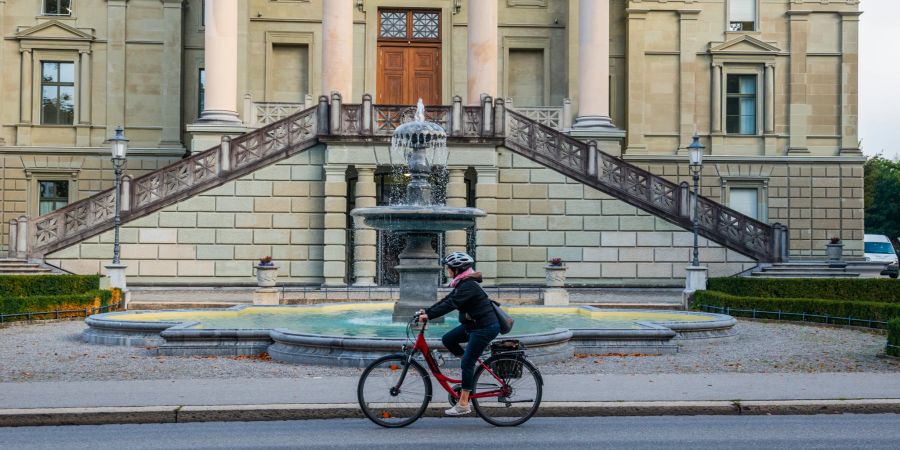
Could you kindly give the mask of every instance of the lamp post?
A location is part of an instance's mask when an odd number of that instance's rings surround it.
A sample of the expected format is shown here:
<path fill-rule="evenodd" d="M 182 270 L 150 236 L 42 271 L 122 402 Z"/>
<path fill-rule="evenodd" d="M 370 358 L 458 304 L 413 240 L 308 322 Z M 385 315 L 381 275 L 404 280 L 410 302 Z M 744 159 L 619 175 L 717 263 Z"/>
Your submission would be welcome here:
<path fill-rule="evenodd" d="M 692 210 L 693 218 L 692 222 L 693 228 L 693 255 L 692 266 L 699 267 L 698 230 L 699 232 L 699 182 L 702 165 L 703 152 L 705 148 L 699 141 L 699 137 L 695 132 L 692 143 L 688 146 L 689 162 L 689 166 L 692 174 L 693 182 L 693 206 Z"/>
<path fill-rule="evenodd" d="M 124 129 L 121 127 L 117 127 L 115 136 L 110 138 L 112 158 L 115 176 L 115 206 L 114 229 L 113 265 L 120 265 L 120 236 L 121 212 L 121 183 L 123 168 L 126 162 L 127 150 L 129 140 L 124 135 Z"/>

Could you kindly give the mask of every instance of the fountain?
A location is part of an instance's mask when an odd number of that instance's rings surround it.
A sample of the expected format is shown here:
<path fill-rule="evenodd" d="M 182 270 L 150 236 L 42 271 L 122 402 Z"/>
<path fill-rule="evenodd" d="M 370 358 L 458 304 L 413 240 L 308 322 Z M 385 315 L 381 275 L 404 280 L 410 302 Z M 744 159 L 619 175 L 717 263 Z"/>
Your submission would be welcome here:
<path fill-rule="evenodd" d="M 411 180 L 407 186 L 405 198 L 400 204 L 394 205 L 353 209 L 350 214 L 355 217 L 362 217 L 367 225 L 375 229 L 392 231 L 402 234 L 406 239 L 406 246 L 399 256 L 401 262 L 396 268 L 400 275 L 400 297 L 393 310 L 393 321 L 407 321 L 417 310 L 426 308 L 436 301 L 441 268 L 438 255 L 431 245 L 432 237 L 440 232 L 465 229 L 472 226 L 476 218 L 486 216 L 482 210 L 474 208 L 455 208 L 435 203 L 428 178 L 436 161 L 427 158 L 428 150 L 434 155 L 447 151 L 447 136 L 445 130 L 435 123 L 425 121 L 424 103 L 419 99 L 414 120 L 401 125 L 394 131 L 390 151 L 404 153 Z"/>

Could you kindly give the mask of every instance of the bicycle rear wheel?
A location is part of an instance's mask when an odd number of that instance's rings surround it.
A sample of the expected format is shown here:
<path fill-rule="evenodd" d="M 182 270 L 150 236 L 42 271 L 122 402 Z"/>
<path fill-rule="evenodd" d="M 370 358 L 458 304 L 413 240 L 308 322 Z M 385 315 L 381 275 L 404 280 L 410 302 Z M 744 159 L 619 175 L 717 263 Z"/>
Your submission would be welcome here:
<path fill-rule="evenodd" d="M 499 390 L 502 394 L 497 397 L 488 397 L 473 399 L 472 403 L 479 416 L 488 423 L 497 426 L 517 426 L 529 420 L 538 410 L 542 395 L 542 379 L 538 370 L 528 361 L 521 357 L 500 355 L 490 358 L 484 363 L 502 379 L 502 384 L 482 366 L 478 367 L 475 374 L 476 390 L 481 392 Z M 521 371 L 508 371 L 509 367 L 521 364 Z"/>
<path fill-rule="evenodd" d="M 358 386 L 358 400 L 363 413 L 371 420 L 381 426 L 391 428 L 404 427 L 414 422 L 423 415 L 431 399 L 432 387 L 426 371 L 417 361 L 411 360 L 402 383 L 397 387 L 407 362 L 407 356 L 398 354 L 382 357 L 370 364 L 361 375 Z"/>

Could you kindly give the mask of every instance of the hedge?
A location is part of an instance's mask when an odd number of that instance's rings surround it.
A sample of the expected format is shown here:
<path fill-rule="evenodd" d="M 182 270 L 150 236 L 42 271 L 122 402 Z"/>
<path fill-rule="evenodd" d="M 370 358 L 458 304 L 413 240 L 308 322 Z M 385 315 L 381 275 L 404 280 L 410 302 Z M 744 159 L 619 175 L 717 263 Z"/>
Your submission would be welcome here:
<path fill-rule="evenodd" d="M 99 289 L 100 275 L 8 275 L 0 277 L 0 298 L 7 297 L 17 297 L 46 296 L 81 294 Z"/>
<path fill-rule="evenodd" d="M 97 308 L 117 302 L 118 297 L 117 292 L 106 290 L 96 290 L 78 294 L 62 295 L 51 295 L 20 297 L 8 297 L 0 298 L 0 314 L 9 314 L 51 312 L 59 310 L 83 310 L 89 308 Z"/>
<path fill-rule="evenodd" d="M 888 347 L 886 347 L 886 354 L 893 356 L 900 357 L 900 316 L 888 322 Z"/>
<path fill-rule="evenodd" d="M 715 291 L 696 291 L 691 308 L 699 309 L 701 305 L 706 305 L 739 309 L 803 314 L 812 315 L 825 315 L 842 318 L 850 317 L 864 321 L 869 320 L 886 322 L 896 317 L 900 317 L 900 303 L 889 303 L 879 302 L 800 298 L 770 298 L 747 296 L 737 296 Z M 742 313 L 736 312 L 732 315 L 747 316 L 751 313 Z M 757 314 L 757 317 L 767 317 L 763 314 Z M 817 321 L 811 318 L 810 321 Z"/>
<path fill-rule="evenodd" d="M 735 296 L 759 298 L 822 299 L 900 303 L 900 280 L 883 278 L 851 279 L 783 279 L 739 277 L 728 277 L 726 278 L 713 278 L 708 281 L 708 290 L 717 291 Z"/>

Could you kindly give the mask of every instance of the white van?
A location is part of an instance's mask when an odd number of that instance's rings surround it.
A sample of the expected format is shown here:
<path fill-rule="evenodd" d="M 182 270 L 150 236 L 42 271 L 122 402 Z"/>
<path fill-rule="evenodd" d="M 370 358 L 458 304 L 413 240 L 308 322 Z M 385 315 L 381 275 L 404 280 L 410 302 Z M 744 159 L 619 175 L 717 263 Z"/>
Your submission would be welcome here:
<path fill-rule="evenodd" d="M 882 274 L 891 276 L 893 278 L 898 278 L 898 257 L 889 238 L 883 235 L 864 234 L 864 254 L 866 261 L 882 262 L 889 263 L 888 267 Z"/>

